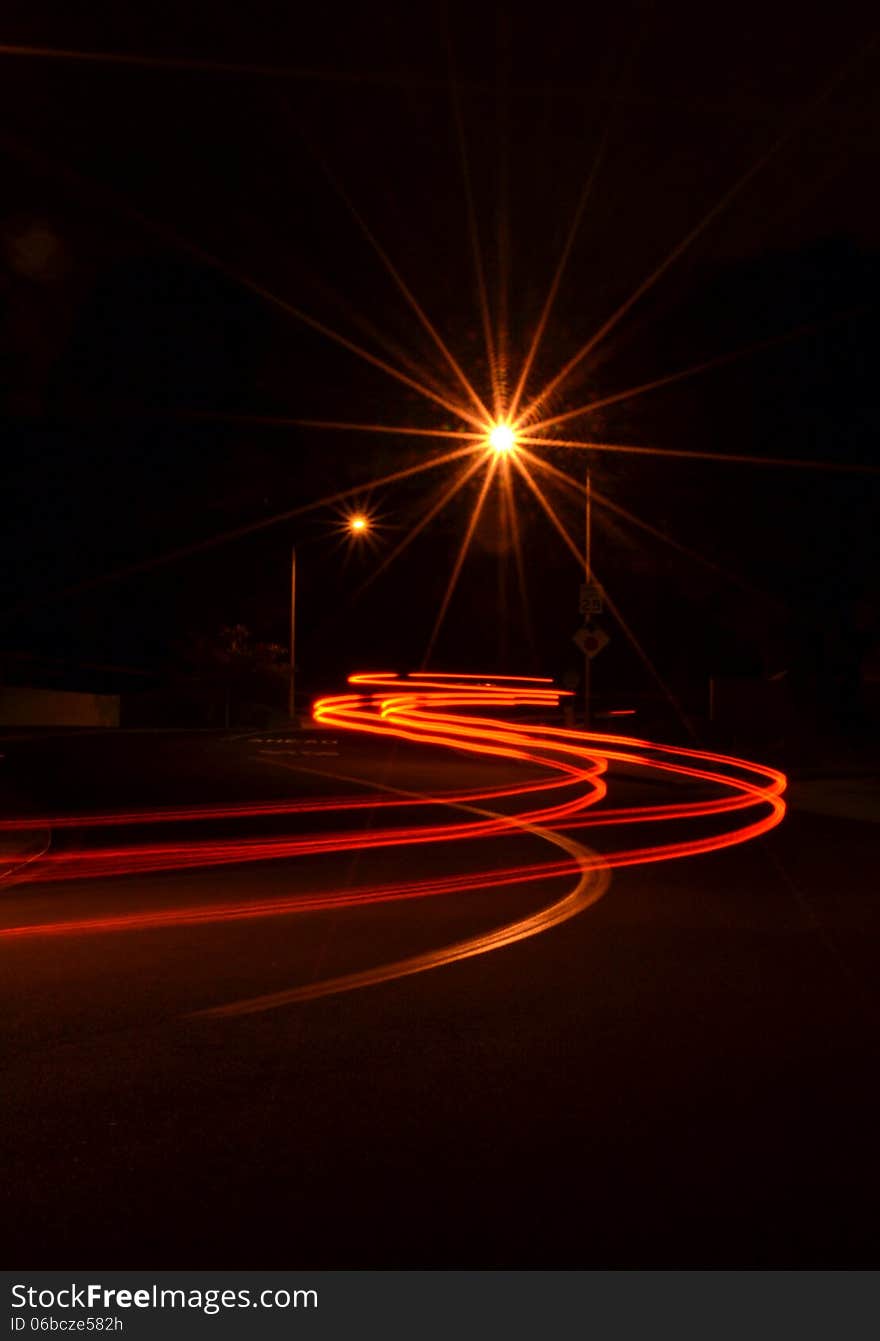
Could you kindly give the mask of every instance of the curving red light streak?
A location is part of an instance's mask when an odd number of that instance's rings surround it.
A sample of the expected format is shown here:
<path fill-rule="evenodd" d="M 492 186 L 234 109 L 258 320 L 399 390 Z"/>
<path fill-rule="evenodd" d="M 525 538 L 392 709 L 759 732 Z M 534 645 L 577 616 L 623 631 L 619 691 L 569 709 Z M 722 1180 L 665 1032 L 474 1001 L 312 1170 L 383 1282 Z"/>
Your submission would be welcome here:
<path fill-rule="evenodd" d="M 575 887 L 531 915 L 451 945 L 356 973 L 201 1012 L 225 1015 L 261 1010 L 420 972 L 515 943 L 573 917 L 604 893 L 611 869 L 711 852 L 755 838 L 781 822 L 786 776 L 777 770 L 725 755 L 653 743 L 619 735 L 583 732 L 510 719 L 508 714 L 522 707 L 547 710 L 558 705 L 560 694 L 549 680 L 417 672 L 404 680 L 389 672 L 362 672 L 349 677 L 354 692 L 320 699 L 313 708 L 316 721 L 333 728 L 450 749 L 527 768 L 528 777 L 491 786 L 425 794 L 387 787 L 369 797 L 199 807 L 2 822 L 2 829 L 70 826 L 85 830 L 120 826 L 371 811 L 400 813 L 402 822 L 361 830 L 71 848 L 47 853 L 21 871 L 18 883 L 117 876 L 369 850 L 459 843 L 466 866 L 461 872 L 389 883 L 173 907 L 114 910 L 103 916 L 11 925 L 0 929 L 0 940 L 139 931 L 269 917 L 495 889 L 576 878 Z M 604 806 L 609 764 L 699 789 L 699 796 L 652 805 Z M 520 833 L 563 849 L 551 860 L 532 859 L 512 865 L 484 842 Z M 685 831 L 669 841 L 622 845 L 628 826 L 680 825 Z M 581 844 L 580 834 L 603 835 L 602 854 Z M 461 818 L 440 821 L 429 813 L 444 807 L 462 812 Z"/>

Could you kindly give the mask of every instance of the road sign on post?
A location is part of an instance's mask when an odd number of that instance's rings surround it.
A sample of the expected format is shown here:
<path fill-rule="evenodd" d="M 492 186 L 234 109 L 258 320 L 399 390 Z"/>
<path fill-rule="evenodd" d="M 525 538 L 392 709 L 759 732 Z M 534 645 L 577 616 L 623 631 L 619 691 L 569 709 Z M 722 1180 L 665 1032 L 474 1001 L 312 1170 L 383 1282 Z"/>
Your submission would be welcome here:
<path fill-rule="evenodd" d="M 573 636 L 573 640 L 585 657 L 591 659 L 604 649 L 610 640 L 610 636 L 604 629 L 592 622 L 577 630 Z"/>
<path fill-rule="evenodd" d="M 604 608 L 602 590 L 597 583 L 581 583 L 580 590 L 579 613 L 586 615 L 602 614 Z"/>

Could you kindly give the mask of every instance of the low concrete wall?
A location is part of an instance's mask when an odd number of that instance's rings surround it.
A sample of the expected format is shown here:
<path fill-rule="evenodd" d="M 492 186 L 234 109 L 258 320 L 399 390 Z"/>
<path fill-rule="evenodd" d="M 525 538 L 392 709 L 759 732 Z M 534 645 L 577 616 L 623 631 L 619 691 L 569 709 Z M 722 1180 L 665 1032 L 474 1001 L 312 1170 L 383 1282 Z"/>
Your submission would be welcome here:
<path fill-rule="evenodd" d="M 0 724 L 12 726 L 52 726 L 115 727 L 119 726 L 119 696 L 8 686 L 0 686 Z"/>

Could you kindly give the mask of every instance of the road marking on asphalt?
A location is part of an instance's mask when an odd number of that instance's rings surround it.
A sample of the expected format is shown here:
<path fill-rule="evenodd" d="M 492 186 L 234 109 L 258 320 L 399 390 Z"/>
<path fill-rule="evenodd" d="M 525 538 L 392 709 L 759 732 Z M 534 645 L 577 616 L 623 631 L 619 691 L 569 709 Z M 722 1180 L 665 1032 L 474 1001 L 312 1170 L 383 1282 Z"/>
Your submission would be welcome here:
<path fill-rule="evenodd" d="M 296 744 L 301 747 L 326 746 L 335 746 L 339 744 L 338 738 L 318 737 L 311 737 L 301 738 L 296 736 L 259 737 L 248 735 L 233 738 L 237 740 L 247 740 L 253 744 L 286 745 Z"/>
<path fill-rule="evenodd" d="M 265 749 L 258 751 L 259 757 L 268 756 L 272 758 L 282 755 L 300 757 L 340 757 L 340 750 L 278 748 L 269 750 Z"/>
<path fill-rule="evenodd" d="M 52 830 L 47 826 L 45 839 L 43 846 L 32 852 L 17 854 L 0 854 L 0 860 L 9 860 L 10 855 L 16 858 L 14 866 L 0 868 L 0 884 L 6 886 L 14 884 L 21 872 L 44 855 L 50 847 L 52 836 Z"/>

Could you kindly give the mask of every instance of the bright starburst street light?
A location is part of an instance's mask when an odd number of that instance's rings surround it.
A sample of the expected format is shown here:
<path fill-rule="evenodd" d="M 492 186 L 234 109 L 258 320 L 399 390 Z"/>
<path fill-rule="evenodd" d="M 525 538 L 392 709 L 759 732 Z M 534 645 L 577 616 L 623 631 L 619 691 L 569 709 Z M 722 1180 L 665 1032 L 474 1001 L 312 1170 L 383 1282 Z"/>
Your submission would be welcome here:
<path fill-rule="evenodd" d="M 487 438 L 489 447 L 497 454 L 505 454 L 511 452 L 516 443 L 516 436 L 512 427 L 504 422 L 499 422 L 492 427 Z"/>
<path fill-rule="evenodd" d="M 323 168 L 359 230 L 439 357 L 436 365 L 402 353 L 395 341 L 376 329 L 368 346 L 291 302 L 196 241 L 175 234 L 178 247 L 422 399 L 443 414 L 443 424 L 303 418 L 286 415 L 234 416 L 235 421 L 420 440 L 426 450 L 409 464 L 331 494 L 105 575 L 98 582 L 117 580 L 330 505 L 336 509 L 334 531 L 351 550 L 372 551 L 383 529 L 381 516 L 360 509 L 380 489 L 452 465 L 452 480 L 444 482 L 374 573 L 384 572 L 428 525 L 478 478 L 469 519 L 457 550 L 423 665 L 431 653 L 488 500 L 497 499 L 497 515 L 506 537 L 499 554 L 513 553 L 525 618 L 527 594 L 517 503 L 521 496 L 533 499 L 583 572 L 586 586 L 599 585 L 591 561 L 589 538 L 591 497 L 658 539 L 682 547 L 654 527 L 588 487 L 585 500 L 583 475 L 558 466 L 559 451 L 643 455 L 656 461 L 696 460 L 806 469 L 875 471 L 877 467 L 825 461 L 595 440 L 592 435 L 568 437 L 580 420 L 596 425 L 595 413 L 808 333 L 814 326 L 804 326 L 706 358 L 627 387 L 569 405 L 573 377 L 631 311 L 787 142 L 800 122 L 794 121 L 725 191 L 636 285 L 548 378 L 538 375 L 540 350 L 549 358 L 548 331 L 583 216 L 584 206 L 604 153 L 604 135 L 569 224 L 542 305 L 524 349 L 520 349 L 508 322 L 511 275 L 507 248 L 499 245 L 509 221 L 499 219 L 498 265 L 490 268 L 482 252 L 460 110 L 454 99 L 471 252 L 484 345 L 479 365 L 487 374 L 484 388 L 473 380 L 328 166 Z M 69 60 L 117 60 L 114 54 L 6 46 L 0 53 Z M 605 588 L 603 598 L 654 679 L 660 678 Z M 582 547 L 566 519 L 576 502 L 580 516 L 585 503 L 585 543 Z M 167 229 L 139 213 L 140 224 L 167 237 Z M 98 185 L 76 173 L 84 190 Z"/>

